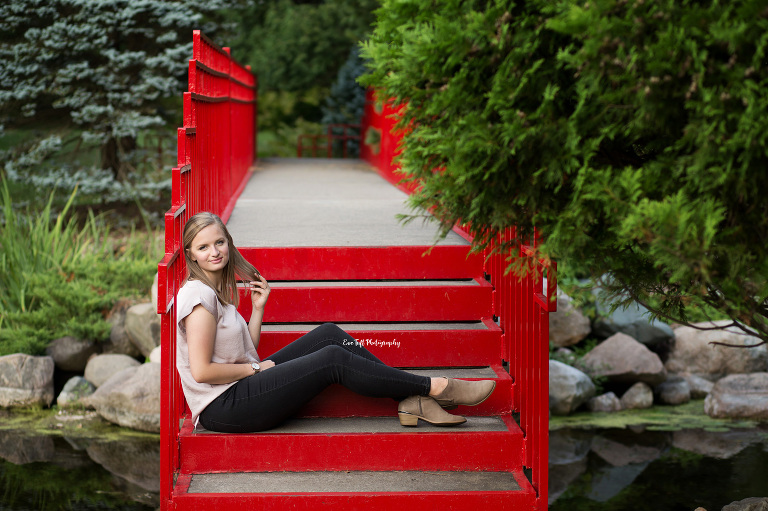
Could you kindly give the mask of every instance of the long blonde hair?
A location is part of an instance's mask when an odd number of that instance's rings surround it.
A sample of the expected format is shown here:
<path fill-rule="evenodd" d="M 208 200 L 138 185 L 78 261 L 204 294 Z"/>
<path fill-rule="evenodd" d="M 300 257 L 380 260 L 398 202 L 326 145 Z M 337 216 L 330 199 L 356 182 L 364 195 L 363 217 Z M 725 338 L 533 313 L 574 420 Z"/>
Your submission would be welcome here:
<path fill-rule="evenodd" d="M 229 232 L 219 216 L 209 212 L 200 212 L 191 217 L 186 223 L 183 232 L 184 253 L 187 269 L 187 280 L 198 280 L 214 289 L 219 300 L 223 304 L 232 304 L 237 307 L 239 303 L 239 296 L 237 290 L 237 278 L 248 281 L 254 280 L 254 274 L 258 274 L 258 270 L 242 256 L 236 247 Z M 226 237 L 229 249 L 229 259 L 223 271 L 221 285 L 219 289 L 207 276 L 196 261 L 191 260 L 189 250 L 194 239 L 200 231 L 211 225 L 218 225 Z"/>

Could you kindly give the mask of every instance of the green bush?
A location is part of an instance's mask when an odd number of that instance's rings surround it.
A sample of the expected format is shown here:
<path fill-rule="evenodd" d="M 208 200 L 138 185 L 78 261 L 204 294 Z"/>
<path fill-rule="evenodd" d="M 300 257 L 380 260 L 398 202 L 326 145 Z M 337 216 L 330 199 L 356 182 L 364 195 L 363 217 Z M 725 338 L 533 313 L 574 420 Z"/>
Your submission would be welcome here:
<path fill-rule="evenodd" d="M 768 340 L 768 115 L 768 8 L 763 0 L 718 1 L 558 0 L 444 2 L 438 9 L 428 0 L 384 1 L 377 13 L 376 30 L 362 53 L 372 63 L 365 81 L 406 106 L 399 126 L 408 128 L 401 161 L 404 172 L 420 186 L 411 204 L 433 210 L 446 232 L 457 222 L 471 225 L 478 247 L 487 244 L 502 228 L 518 226 L 519 240 L 527 241 L 535 228 L 543 237 L 539 255 L 560 259 L 595 278 L 610 274 L 601 284 L 625 303 L 636 300 L 650 307 L 657 317 L 681 322 L 716 311 Z"/>
<path fill-rule="evenodd" d="M 98 341 L 108 339 L 110 326 L 106 319 L 115 302 L 122 298 L 145 296 L 149 291 L 161 249 L 154 233 L 142 234 L 132 233 L 123 241 L 110 237 L 108 229 L 92 214 L 80 227 L 73 216 L 68 217 L 68 209 L 74 197 L 74 192 L 63 212 L 55 216 L 51 210 L 53 194 L 41 212 L 14 210 L 7 187 L 3 181 L 3 219 L 0 241 L 3 250 L 0 259 L 0 355 L 22 352 L 34 355 L 42 354 L 51 340 L 67 335 Z"/>

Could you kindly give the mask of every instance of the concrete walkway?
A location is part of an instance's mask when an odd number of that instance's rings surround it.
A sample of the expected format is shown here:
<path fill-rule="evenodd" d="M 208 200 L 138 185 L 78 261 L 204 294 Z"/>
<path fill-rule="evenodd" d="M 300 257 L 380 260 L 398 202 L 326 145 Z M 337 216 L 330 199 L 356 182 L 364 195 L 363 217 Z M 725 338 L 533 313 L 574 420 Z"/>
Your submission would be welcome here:
<path fill-rule="evenodd" d="M 368 164 L 360 160 L 275 158 L 261 160 L 236 205 L 227 225 L 237 245 L 247 247 L 354 246 L 380 246 L 433 245 L 437 238 L 437 222 L 425 223 L 419 219 L 404 225 L 395 216 L 399 214 L 414 214 L 405 203 L 407 195 L 386 181 Z M 440 245 L 468 245 L 467 241 L 452 231 L 447 238 L 440 241 Z"/>

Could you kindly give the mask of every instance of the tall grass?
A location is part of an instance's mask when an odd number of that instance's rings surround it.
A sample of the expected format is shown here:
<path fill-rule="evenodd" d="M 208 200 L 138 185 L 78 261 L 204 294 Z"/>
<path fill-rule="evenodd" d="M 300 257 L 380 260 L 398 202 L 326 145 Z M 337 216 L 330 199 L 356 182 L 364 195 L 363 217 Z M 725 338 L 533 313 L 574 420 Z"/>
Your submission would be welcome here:
<path fill-rule="evenodd" d="M 82 224 L 69 213 L 74 200 L 76 189 L 69 197 L 62 211 L 57 214 L 53 211 L 54 197 L 53 192 L 41 210 L 33 211 L 29 208 L 19 211 L 14 208 L 7 184 L 3 179 L 1 192 L 2 202 L 0 225 L 0 355 L 18 352 L 39 355 L 51 340 L 67 335 L 99 341 L 108 338 L 110 325 L 106 320 L 112 307 L 119 298 L 144 296 L 148 294 L 156 266 L 162 251 L 160 239 L 151 229 L 146 234 L 133 231 L 124 237 L 112 236 L 106 224 L 90 212 Z"/>

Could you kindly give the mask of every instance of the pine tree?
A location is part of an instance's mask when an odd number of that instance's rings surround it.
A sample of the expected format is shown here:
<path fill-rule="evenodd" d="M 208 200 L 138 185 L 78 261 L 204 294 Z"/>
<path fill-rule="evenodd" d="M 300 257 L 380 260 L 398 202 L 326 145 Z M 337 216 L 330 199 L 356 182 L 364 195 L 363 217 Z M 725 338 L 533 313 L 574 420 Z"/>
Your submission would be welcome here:
<path fill-rule="evenodd" d="M 768 10 L 764 0 L 715 1 L 640 1 L 510 0 L 446 2 L 436 9 L 428 0 L 383 1 L 374 32 L 363 53 L 373 64 L 365 82 L 405 106 L 399 126 L 408 128 L 401 162 L 404 172 L 421 185 L 411 204 L 432 209 L 446 230 L 456 222 L 470 224 L 479 247 L 485 245 L 504 227 L 517 225 L 520 241 L 528 238 L 535 227 L 542 237 L 541 256 L 556 258 L 595 277 L 610 274 L 603 284 L 625 303 L 636 300 L 647 305 L 657 317 L 683 322 L 709 315 L 731 318 L 737 325 L 768 340 L 768 115 Z"/>
<path fill-rule="evenodd" d="M 180 96 L 186 87 L 187 60 L 191 57 L 191 34 L 193 29 L 202 29 L 212 36 L 218 25 L 210 20 L 217 10 L 232 6 L 232 2 L 183 0 L 11 0 L 0 5 L 0 90 L 0 123 L 8 127 L 70 124 L 82 130 L 82 141 L 101 145 L 101 167 L 112 169 L 116 177 L 124 178 L 127 173 L 125 163 L 135 146 L 139 131 L 165 125 L 164 99 Z M 59 149 L 61 141 L 53 137 L 36 149 L 44 153 Z"/>
<path fill-rule="evenodd" d="M 365 71 L 365 65 L 359 55 L 358 47 L 354 47 L 350 50 L 349 57 L 339 71 L 336 82 L 332 86 L 329 94 L 322 109 L 323 115 L 321 122 L 325 125 L 338 124 L 346 124 L 359 125 L 362 120 L 366 97 L 366 90 L 356 81 Z M 354 140 L 347 140 L 347 156 L 356 158 L 359 154 L 359 144 Z M 346 134 L 359 134 L 359 130 L 353 130 L 347 129 Z M 343 134 L 345 129 L 337 128 L 338 134 Z"/>

